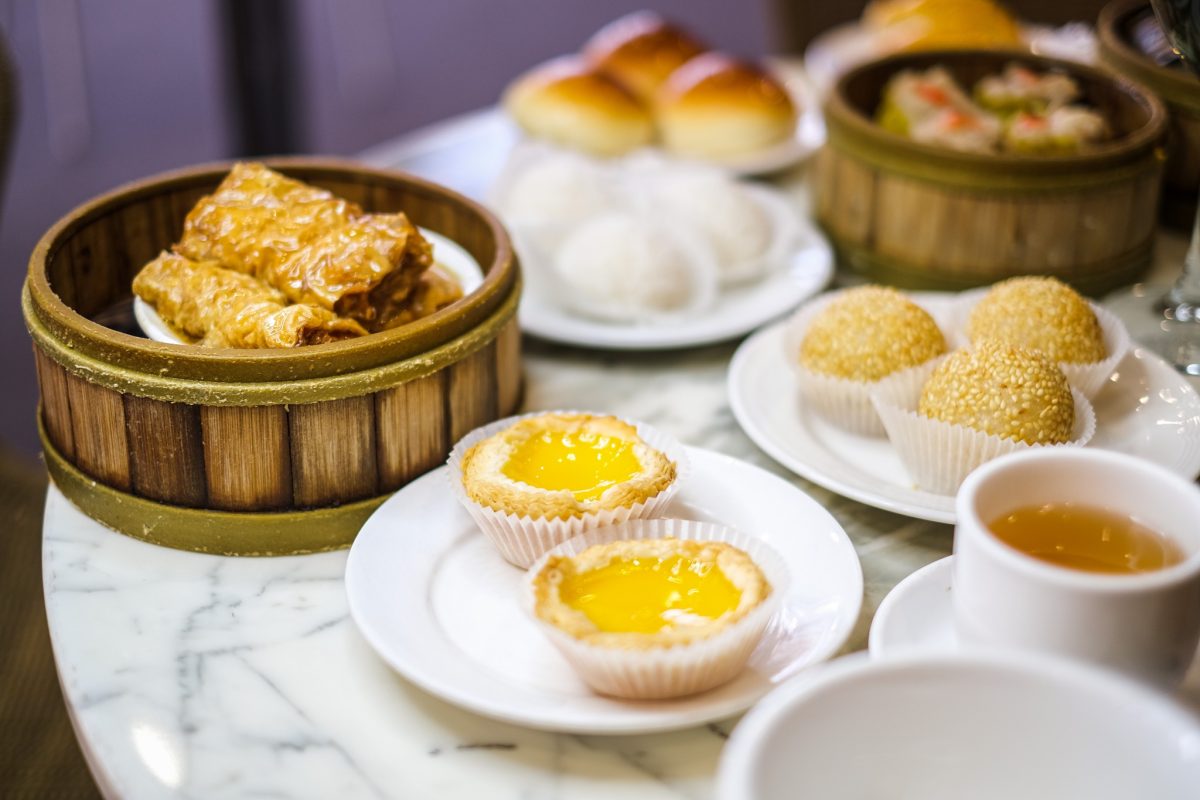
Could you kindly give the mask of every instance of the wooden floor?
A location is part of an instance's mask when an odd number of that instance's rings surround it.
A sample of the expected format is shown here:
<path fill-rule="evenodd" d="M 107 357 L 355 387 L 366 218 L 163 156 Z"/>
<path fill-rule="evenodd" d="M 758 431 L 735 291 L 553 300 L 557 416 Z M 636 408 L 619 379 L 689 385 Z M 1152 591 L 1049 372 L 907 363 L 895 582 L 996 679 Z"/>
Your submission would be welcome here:
<path fill-rule="evenodd" d="M 47 629 L 41 582 L 41 523 L 47 478 L 41 464 L 0 448 L 0 582 L 5 598 L 0 604 L 0 797 L 10 800 L 90 799 L 99 797 L 74 737 L 57 680 Z"/>

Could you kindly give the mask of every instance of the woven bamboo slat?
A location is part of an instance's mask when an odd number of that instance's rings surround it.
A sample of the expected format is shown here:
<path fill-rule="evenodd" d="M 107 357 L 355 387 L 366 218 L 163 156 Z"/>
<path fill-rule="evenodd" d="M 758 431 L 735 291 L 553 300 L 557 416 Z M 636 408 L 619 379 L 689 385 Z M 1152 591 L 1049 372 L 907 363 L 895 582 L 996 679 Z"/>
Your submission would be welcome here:
<path fill-rule="evenodd" d="M 209 552 L 257 554 L 310 552 L 348 544 L 367 514 L 390 492 L 443 462 L 454 441 L 470 429 L 517 410 L 520 391 L 520 339 L 515 316 L 519 287 L 517 266 L 506 234 L 489 212 L 450 191 L 404 175 L 337 162 L 288 159 L 272 166 L 362 204 L 369 211 L 404 210 L 414 222 L 456 240 L 479 262 L 485 273 L 484 284 L 458 303 L 403 328 L 347 341 L 283 351 L 238 351 L 156 343 L 100 324 L 92 318 L 119 319 L 137 268 L 179 237 L 184 216 L 198 198 L 221 180 L 229 165 L 196 168 L 130 185 L 77 208 L 47 233 L 32 257 L 22 305 L 34 343 L 42 399 L 40 424 L 50 472 L 65 493 L 88 513 L 123 532 L 161 544 Z"/>
<path fill-rule="evenodd" d="M 826 105 L 828 140 L 813 169 L 814 210 L 845 262 L 876 280 L 920 289 L 961 289 L 1020 274 L 1053 274 L 1089 293 L 1101 293 L 1133 280 L 1148 266 L 1155 232 L 1154 216 L 1162 172 L 1161 142 L 1165 131 L 1165 112 L 1160 102 L 1142 88 L 1088 67 L 1027 54 L 997 51 L 942 51 L 894 55 L 853 69 L 838 81 Z M 918 143 L 885 130 L 872 120 L 887 80 L 899 70 L 944 65 L 967 87 L 984 75 L 1000 71 L 1010 61 L 1019 61 L 1039 70 L 1067 70 L 1081 83 L 1087 101 L 1101 110 L 1117 132 L 1114 141 L 1074 157 L 963 153 Z"/>

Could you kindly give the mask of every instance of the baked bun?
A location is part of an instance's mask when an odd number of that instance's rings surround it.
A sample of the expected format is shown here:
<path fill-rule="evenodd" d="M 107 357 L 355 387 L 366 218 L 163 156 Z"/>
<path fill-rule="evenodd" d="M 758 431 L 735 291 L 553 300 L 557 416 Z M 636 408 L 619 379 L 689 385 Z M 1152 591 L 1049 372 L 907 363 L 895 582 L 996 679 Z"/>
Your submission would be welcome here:
<path fill-rule="evenodd" d="M 759 150 L 787 139 L 794 134 L 797 111 L 788 93 L 779 82 L 759 68 L 720 53 L 710 52 L 696 57 L 674 72 L 660 90 L 656 99 L 660 134 L 667 149 L 686 156 L 714 159 L 733 157 Z"/>
<path fill-rule="evenodd" d="M 583 52 L 588 61 L 617 78 L 648 104 L 652 101 L 656 92 L 672 73 L 690 59 L 709 49 L 684 30 L 668 22 L 654 12 L 641 11 L 626 15 L 606 25 L 591 37 L 584 47 Z"/>
<path fill-rule="evenodd" d="M 563 57 L 539 65 L 516 79 L 505 92 L 503 104 L 509 113 L 525 131 L 533 136 L 600 155 L 617 155 L 650 143 L 654 136 L 654 125 L 648 109 L 622 84 L 577 57 Z"/>

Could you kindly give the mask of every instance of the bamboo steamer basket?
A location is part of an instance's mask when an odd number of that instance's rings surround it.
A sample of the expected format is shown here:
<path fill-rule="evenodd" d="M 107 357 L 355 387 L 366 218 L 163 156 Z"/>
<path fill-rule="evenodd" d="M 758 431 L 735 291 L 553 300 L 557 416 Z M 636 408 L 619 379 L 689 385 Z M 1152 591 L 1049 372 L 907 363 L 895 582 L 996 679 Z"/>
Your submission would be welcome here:
<path fill-rule="evenodd" d="M 41 396 L 39 425 L 48 471 L 62 492 L 88 515 L 121 532 L 154 543 L 188 550 L 235 555 L 295 554 L 345 547 L 386 495 L 443 462 L 455 441 L 471 429 L 516 411 L 520 392 L 520 341 L 515 313 L 520 290 L 517 264 L 507 233 L 490 213 L 465 197 L 414 177 L 343 162 L 300 159 L 269 162 L 276 169 L 376 211 L 403 210 L 415 223 L 455 240 L 477 260 L 486 274 L 481 287 L 448 308 L 401 328 L 344 341 L 287 350 L 240 350 L 157 343 L 137 335 L 130 310 L 131 280 L 141 266 L 180 237 L 185 215 L 199 198 L 216 187 L 231 165 L 210 165 L 159 176 L 120 188 L 74 209 L 47 232 L 33 252 L 23 294 L 23 313 L 33 341 Z"/>
<path fill-rule="evenodd" d="M 1155 233 L 1155 217 L 1162 174 L 1165 111 L 1160 101 L 1135 84 L 1083 65 L 1014 51 L 952 50 L 897 54 L 867 63 L 846 72 L 837 82 L 826 103 L 827 142 L 817 158 L 812 177 L 816 216 L 834 243 L 842 261 L 873 280 L 916 289 L 964 289 L 1020 274 L 1051 274 L 1090 294 L 1100 294 L 1134 280 L 1149 265 Z M 887 80 L 901 70 L 945 66 L 965 87 L 1015 61 L 1040 71 L 1061 70 L 1079 80 L 1088 103 L 1103 111 L 1117 134 L 1115 140 L 1082 155 L 1063 157 L 964 153 L 918 143 L 880 128 L 873 119 Z"/>
<path fill-rule="evenodd" d="M 1189 232 L 1195 222 L 1200 186 L 1200 80 L 1186 69 L 1161 66 L 1139 48 L 1133 35 L 1135 25 L 1154 14 L 1150 5 L 1142 0 L 1118 0 L 1104 7 L 1097 22 L 1100 60 L 1110 69 L 1142 84 L 1156 94 L 1165 103 L 1168 113 L 1167 156 L 1160 217 L 1165 224 Z"/>

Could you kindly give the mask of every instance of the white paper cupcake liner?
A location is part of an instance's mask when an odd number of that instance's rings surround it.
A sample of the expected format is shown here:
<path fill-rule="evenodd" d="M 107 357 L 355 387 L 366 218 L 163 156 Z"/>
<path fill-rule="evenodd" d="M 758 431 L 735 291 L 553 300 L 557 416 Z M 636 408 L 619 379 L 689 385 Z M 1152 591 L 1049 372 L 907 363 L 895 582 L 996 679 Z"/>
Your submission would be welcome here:
<path fill-rule="evenodd" d="M 831 292 L 807 303 L 795 312 L 788 322 L 784 335 L 785 357 L 795 373 L 800 395 L 800 402 L 812 409 L 823 418 L 848 431 L 866 436 L 884 436 L 885 429 L 870 397 L 881 381 L 859 381 L 821 374 L 805 368 L 799 360 L 800 347 L 812 319 L 842 292 Z M 883 379 L 919 392 L 936 364 L 936 358 L 925 363 L 895 372 Z M 937 313 L 917 302 L 935 321 L 949 344 L 951 340 L 945 320 Z"/>
<path fill-rule="evenodd" d="M 1088 301 L 1100 325 L 1107 355 L 1103 360 L 1088 364 L 1065 362 L 1057 363 L 1071 385 L 1089 399 L 1093 399 L 1105 385 L 1131 346 L 1131 340 L 1125 325 L 1116 315 L 1094 302 Z M 953 304 L 951 326 L 956 345 L 966 347 L 970 344 L 966 331 L 970 313 L 991 288 L 987 287 L 965 292 Z"/>
<path fill-rule="evenodd" d="M 928 418 L 917 412 L 922 387 L 913 388 L 907 384 L 891 383 L 886 378 L 877 388 L 872 398 L 890 441 L 918 488 L 938 494 L 953 495 L 967 475 L 982 464 L 999 456 L 1032 448 L 1086 445 L 1094 435 L 1096 423 L 1092 405 L 1078 389 L 1071 388 L 1074 403 L 1075 419 L 1071 442 L 1060 445 L 1032 445 L 979 431 L 965 426 Z"/>
<path fill-rule="evenodd" d="M 660 451 L 676 465 L 676 479 L 658 494 L 642 502 L 630 506 L 587 513 L 562 519 L 537 518 L 498 511 L 474 501 L 467 495 L 462 477 L 462 460 L 468 450 L 478 442 L 504 430 L 521 420 L 551 413 L 568 415 L 577 414 L 606 415 L 600 412 L 570 410 L 566 411 L 541 411 L 505 418 L 471 431 L 454 446 L 447 461 L 451 490 L 483 533 L 507 561 L 520 568 L 527 568 L 547 551 L 587 530 L 658 515 L 673 498 L 690 473 L 690 463 L 684 446 L 673 437 L 645 423 L 628 421 L 636 427 L 639 436 L 645 444 Z"/>
<path fill-rule="evenodd" d="M 680 697 L 712 689 L 736 677 L 744 668 L 788 592 L 789 571 L 782 557 L 762 540 L 720 524 L 676 519 L 635 520 L 587 532 L 554 548 L 531 568 L 523 585 L 523 603 L 526 610 L 591 689 L 599 693 L 629 699 L 660 699 Z M 710 637 L 685 644 L 643 649 L 626 649 L 585 643 L 534 615 L 533 580 L 551 555 L 577 555 L 593 545 L 623 540 L 671 538 L 725 542 L 746 552 L 762 572 L 772 589 L 769 597 L 740 620 Z"/>

